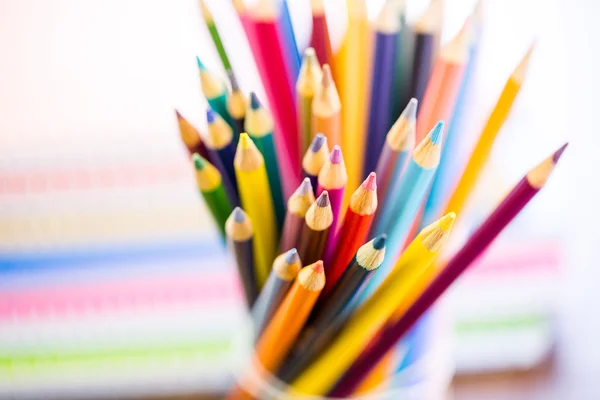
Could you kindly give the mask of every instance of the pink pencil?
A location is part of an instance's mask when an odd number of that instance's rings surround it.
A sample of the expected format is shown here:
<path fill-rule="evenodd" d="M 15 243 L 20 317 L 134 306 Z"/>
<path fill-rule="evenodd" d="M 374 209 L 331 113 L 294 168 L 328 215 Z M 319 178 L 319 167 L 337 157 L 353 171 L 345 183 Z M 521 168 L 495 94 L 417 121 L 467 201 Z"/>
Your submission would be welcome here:
<path fill-rule="evenodd" d="M 343 158 L 342 152 L 340 147 L 336 145 L 331 152 L 328 160 L 326 161 L 318 175 L 318 184 L 317 197 L 324 190 L 328 190 L 333 216 L 333 220 L 324 253 L 325 257 L 334 251 L 336 246 L 338 233 L 338 222 L 343 201 L 345 189 L 348 179 L 346 167 Z"/>

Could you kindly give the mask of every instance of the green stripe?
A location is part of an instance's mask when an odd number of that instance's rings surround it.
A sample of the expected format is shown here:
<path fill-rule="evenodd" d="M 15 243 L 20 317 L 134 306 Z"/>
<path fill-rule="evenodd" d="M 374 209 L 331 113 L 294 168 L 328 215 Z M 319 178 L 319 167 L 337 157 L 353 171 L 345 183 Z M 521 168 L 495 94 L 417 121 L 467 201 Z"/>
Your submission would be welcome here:
<path fill-rule="evenodd" d="M 201 192 L 209 209 L 218 227 L 223 239 L 225 239 L 225 223 L 228 217 L 231 213 L 233 209 L 231 203 L 226 194 L 222 182 L 217 188 L 209 192 Z"/>
<path fill-rule="evenodd" d="M 235 128 L 232 117 L 230 115 L 227 109 L 227 95 L 226 90 L 221 94 L 213 98 L 206 98 L 211 108 L 221 116 L 228 124 L 235 132 Z"/>
<path fill-rule="evenodd" d="M 471 321 L 458 321 L 455 325 L 454 329 L 457 334 L 473 333 L 479 331 L 487 331 L 506 330 L 530 328 L 538 328 L 547 326 L 549 323 L 549 319 L 547 315 L 533 314 L 532 315 L 514 316 L 504 318 L 469 320 Z"/>
<path fill-rule="evenodd" d="M 207 24 L 208 29 L 216 48 L 225 70 L 230 71 L 231 69 L 231 65 L 225 50 L 221 39 L 215 24 L 212 21 Z"/>

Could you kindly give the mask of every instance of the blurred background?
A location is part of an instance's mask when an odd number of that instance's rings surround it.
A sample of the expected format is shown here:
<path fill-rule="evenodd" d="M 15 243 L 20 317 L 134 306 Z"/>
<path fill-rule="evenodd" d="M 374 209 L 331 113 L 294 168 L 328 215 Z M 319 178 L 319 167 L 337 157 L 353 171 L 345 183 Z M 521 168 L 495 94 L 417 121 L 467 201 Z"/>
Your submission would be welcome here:
<path fill-rule="evenodd" d="M 229 343 L 245 311 L 232 260 L 222 246 L 195 185 L 193 170 L 179 135 L 174 108 L 204 131 L 204 110 L 195 58 L 199 54 L 208 68 L 224 74 L 195 0 L 1 0 L 0 5 L 0 176 L 0 398 L 165 397 L 203 397 L 220 393 L 227 381 L 232 360 Z M 599 275 L 595 251 L 600 243 L 600 218 L 593 210 L 600 198 L 593 163 L 600 148 L 595 124 L 600 65 L 598 44 L 600 5 L 596 0 L 486 0 L 483 39 L 474 101 L 469 112 L 468 133 L 477 134 L 511 71 L 534 39 L 537 44 L 524 87 L 497 142 L 483 183 L 457 236 L 466 235 L 526 171 L 566 140 L 571 144 L 545 189 L 444 299 L 452 324 L 450 332 L 456 376 L 447 397 L 457 399 L 598 399 L 600 391 L 593 379 L 600 370 L 600 351 L 596 345 L 600 327 L 595 311 L 600 307 Z M 265 96 L 243 32 L 229 0 L 207 0 L 242 88 Z M 474 5 L 472 0 L 447 0 L 443 39 L 453 37 Z M 310 9 L 308 0 L 290 0 L 289 5 L 300 49 L 307 45 L 310 32 Z M 326 8 L 334 49 L 339 46 L 346 25 L 344 0 L 329 0 Z M 409 0 L 409 19 L 417 16 L 427 7 L 427 0 Z M 374 19 L 383 1 L 369 1 L 369 15 Z"/>

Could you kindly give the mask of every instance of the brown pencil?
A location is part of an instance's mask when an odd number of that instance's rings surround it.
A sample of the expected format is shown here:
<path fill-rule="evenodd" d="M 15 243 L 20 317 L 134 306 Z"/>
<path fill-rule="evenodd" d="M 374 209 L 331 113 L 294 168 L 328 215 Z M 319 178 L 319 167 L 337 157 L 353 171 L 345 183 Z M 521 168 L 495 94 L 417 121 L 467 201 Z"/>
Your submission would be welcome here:
<path fill-rule="evenodd" d="M 258 290 L 254 273 L 253 254 L 253 238 L 254 234 L 252 224 L 250 220 L 244 211 L 240 207 L 236 207 L 226 221 L 225 226 L 228 242 L 234 255 L 247 304 L 250 309 L 258 296 Z"/>
<path fill-rule="evenodd" d="M 305 178 L 301 184 L 288 200 L 287 205 L 287 211 L 280 241 L 280 252 L 282 253 L 292 248 L 296 247 L 305 221 L 305 216 L 310 206 L 314 203 L 315 199 L 312 186 L 309 178 Z"/>
<path fill-rule="evenodd" d="M 333 220 L 333 215 L 327 190 L 322 193 L 308 210 L 305 217 L 305 222 L 301 232 L 298 250 L 300 257 L 306 265 L 312 263 L 321 258 Z"/>
<path fill-rule="evenodd" d="M 203 158 L 208 160 L 210 159 L 206 147 L 202 141 L 200 134 L 197 129 L 193 126 L 182 116 L 178 110 L 175 110 L 181 137 L 182 140 L 187 149 L 190 156 L 195 153 L 200 154 Z"/>

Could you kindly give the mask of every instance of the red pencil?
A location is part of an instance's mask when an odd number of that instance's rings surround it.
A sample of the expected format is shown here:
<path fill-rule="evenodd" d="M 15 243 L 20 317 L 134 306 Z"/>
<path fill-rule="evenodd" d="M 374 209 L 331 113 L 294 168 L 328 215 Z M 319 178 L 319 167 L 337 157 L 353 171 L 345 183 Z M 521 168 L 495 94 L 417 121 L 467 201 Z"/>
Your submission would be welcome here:
<path fill-rule="evenodd" d="M 327 22 L 325 14 L 324 4 L 323 0 L 311 0 L 312 18 L 312 33 L 309 47 L 314 48 L 320 65 L 327 64 L 333 67 L 332 65 L 333 61 L 333 55 Z"/>
<path fill-rule="evenodd" d="M 388 326 L 376 342 L 361 355 L 329 394 L 333 397 L 344 397 L 350 395 L 353 391 L 368 374 L 371 368 L 376 365 L 379 361 L 428 309 L 487 247 L 496 237 L 530 201 L 544 185 L 568 144 L 565 144 L 544 161 L 530 171 L 526 175 L 513 189 L 502 202 L 472 235 L 461 249 L 450 259 L 446 265 L 427 287 L 421 295 L 396 322 Z"/>
<path fill-rule="evenodd" d="M 326 296 L 335 285 L 353 258 L 358 249 L 366 242 L 368 233 L 378 204 L 376 176 L 375 172 L 371 172 L 367 178 L 361 185 L 352 195 L 342 224 L 338 233 L 338 240 L 335 251 L 330 254 L 326 254 L 324 265 L 325 265 L 327 280 L 322 296 Z"/>
<path fill-rule="evenodd" d="M 283 181 L 285 197 L 289 197 L 300 182 L 300 163 L 301 157 L 298 142 L 295 96 L 293 90 L 295 83 L 291 81 L 291 71 L 286 54 L 278 24 L 281 12 L 280 7 L 272 0 L 262 0 L 251 10 L 250 15 L 252 23 L 248 24 L 252 33 L 257 53 L 256 58 L 260 60 L 258 64 L 262 79 L 273 115 L 275 124 L 275 135 L 278 148 L 277 154 L 282 176 L 288 178 Z"/>

